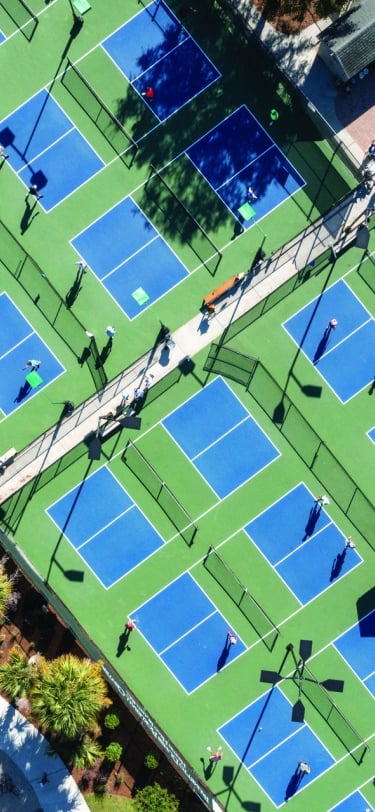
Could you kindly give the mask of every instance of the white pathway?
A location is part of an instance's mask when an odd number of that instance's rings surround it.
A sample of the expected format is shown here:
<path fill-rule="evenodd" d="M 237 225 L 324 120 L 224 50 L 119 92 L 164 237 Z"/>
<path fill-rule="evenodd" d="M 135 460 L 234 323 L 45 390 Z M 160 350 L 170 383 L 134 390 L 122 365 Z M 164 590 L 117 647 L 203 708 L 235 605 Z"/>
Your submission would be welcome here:
<path fill-rule="evenodd" d="M 8 792 L 0 793 L 0 812 L 89 812 L 89 808 L 69 772 L 59 757 L 48 755 L 48 744 L 44 737 L 12 706 L 0 696 L 0 783 L 5 774 L 10 777 L 19 794 Z M 41 779 L 45 771 L 49 779 L 45 785 L 41 787 Z"/>

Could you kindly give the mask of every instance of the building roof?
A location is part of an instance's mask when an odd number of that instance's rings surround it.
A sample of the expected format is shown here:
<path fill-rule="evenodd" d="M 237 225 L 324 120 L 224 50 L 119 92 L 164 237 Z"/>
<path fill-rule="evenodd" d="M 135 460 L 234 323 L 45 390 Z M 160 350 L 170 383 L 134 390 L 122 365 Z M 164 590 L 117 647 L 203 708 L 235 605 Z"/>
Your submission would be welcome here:
<path fill-rule="evenodd" d="M 348 79 L 352 77 L 375 60 L 375 0 L 361 0 L 351 7 L 348 12 L 342 15 L 319 35 L 321 41 L 338 59 Z"/>

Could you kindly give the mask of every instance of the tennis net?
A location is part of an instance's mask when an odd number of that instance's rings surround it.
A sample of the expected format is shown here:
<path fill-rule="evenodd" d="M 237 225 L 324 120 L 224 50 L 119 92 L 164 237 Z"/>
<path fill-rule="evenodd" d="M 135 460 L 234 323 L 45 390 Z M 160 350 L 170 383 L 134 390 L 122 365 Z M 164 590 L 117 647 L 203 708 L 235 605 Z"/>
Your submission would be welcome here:
<path fill-rule="evenodd" d="M 130 168 L 138 148 L 138 144 L 108 107 L 74 63 L 67 58 L 67 67 L 62 76 L 61 81 L 63 85 L 93 122 L 122 161 Z"/>
<path fill-rule="evenodd" d="M 214 275 L 222 256 L 221 252 L 207 232 L 161 173 L 154 166 L 150 164 L 150 173 L 145 186 L 148 200 L 152 199 L 155 205 L 162 213 L 167 222 L 172 225 L 179 233 L 183 242 L 187 243 L 201 262 L 208 267 L 209 272 Z"/>
<path fill-rule="evenodd" d="M 265 611 L 242 583 L 238 577 L 224 560 L 213 546 L 211 546 L 203 562 L 205 567 L 225 591 L 237 606 L 252 626 L 258 635 L 263 641 L 268 649 L 272 650 L 279 635 L 279 630 L 269 617 Z"/>
<path fill-rule="evenodd" d="M 301 683 L 302 691 L 304 695 L 326 721 L 332 730 L 347 750 L 358 764 L 362 763 L 365 754 L 370 749 L 357 731 L 332 699 L 323 685 L 319 683 L 306 664 L 304 666 L 305 677 Z"/>
<path fill-rule="evenodd" d="M 136 445 L 129 440 L 124 450 L 122 458 L 124 462 L 131 471 L 144 486 L 159 505 L 186 543 L 190 546 L 193 542 L 197 528 L 189 514 Z"/>

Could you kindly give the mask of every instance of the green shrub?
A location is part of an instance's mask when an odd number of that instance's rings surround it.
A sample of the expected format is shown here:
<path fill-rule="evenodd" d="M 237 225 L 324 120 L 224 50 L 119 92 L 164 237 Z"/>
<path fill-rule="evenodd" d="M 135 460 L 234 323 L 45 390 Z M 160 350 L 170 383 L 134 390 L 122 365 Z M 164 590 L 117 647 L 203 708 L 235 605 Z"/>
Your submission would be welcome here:
<path fill-rule="evenodd" d="M 118 715 L 114 712 L 110 713 L 107 713 L 104 719 L 104 725 L 107 729 L 111 730 L 115 730 L 119 725 L 120 723 L 120 719 Z"/>
<path fill-rule="evenodd" d="M 151 770 L 155 770 L 159 766 L 159 762 L 157 758 L 154 754 L 151 753 L 147 755 L 146 756 L 144 760 L 144 764 L 147 768 Z"/>
<path fill-rule="evenodd" d="M 114 762 L 118 761 L 121 757 L 123 751 L 123 747 L 118 742 L 112 742 L 106 747 L 105 754 L 105 759 L 110 762 Z"/>

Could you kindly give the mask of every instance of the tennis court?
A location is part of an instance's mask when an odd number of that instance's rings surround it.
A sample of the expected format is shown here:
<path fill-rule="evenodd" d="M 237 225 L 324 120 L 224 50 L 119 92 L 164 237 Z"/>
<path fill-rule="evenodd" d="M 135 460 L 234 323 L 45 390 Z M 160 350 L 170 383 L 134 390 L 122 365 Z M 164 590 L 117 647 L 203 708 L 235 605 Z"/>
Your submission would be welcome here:
<path fill-rule="evenodd" d="M 44 89 L 18 108 L 8 117 L 0 122 L 0 140 L 9 155 L 9 162 L 27 190 L 32 185 L 36 185 L 39 193 L 43 195 L 42 208 L 49 211 L 88 180 L 105 165 L 48 91 Z"/>
<path fill-rule="evenodd" d="M 154 95 L 152 99 L 143 96 L 145 102 L 155 114 L 158 122 L 162 122 L 203 91 L 219 78 L 220 74 L 212 63 L 167 5 L 161 0 L 154 0 L 127 23 L 103 42 L 102 46 L 131 83 L 141 97 L 149 87 L 153 87 Z"/>
<path fill-rule="evenodd" d="M 232 645 L 228 635 L 228 628 L 235 634 L 234 630 L 190 574 L 185 573 L 159 593 L 154 596 L 145 604 L 135 609 L 133 613 L 141 633 L 187 693 L 194 691 L 232 662 L 246 650 L 246 646 L 236 634 L 236 643 Z"/>
<path fill-rule="evenodd" d="M 83 257 L 108 291 L 130 319 L 138 315 L 186 277 L 188 272 L 181 262 L 139 207 L 131 198 L 126 198 L 71 241 L 79 256 Z M 158 267 L 163 269 L 162 274 L 155 272 Z"/>
<path fill-rule="evenodd" d="M 375 340 L 375 322 L 371 315 L 358 299 L 345 280 L 339 280 L 320 296 L 305 307 L 284 325 L 287 331 L 309 359 L 317 368 L 339 398 L 345 403 L 372 382 L 374 376 L 372 348 Z M 330 327 L 330 320 L 336 317 L 339 325 L 335 328 Z"/>
<path fill-rule="evenodd" d="M 58 502 L 47 509 L 47 513 L 105 587 L 110 587 L 159 548 L 163 544 L 163 540 L 107 468 L 103 467 L 74 489 L 61 498 Z"/>
<path fill-rule="evenodd" d="M 261 697 L 224 725 L 219 731 L 225 741 L 265 791 L 277 808 L 305 788 L 313 779 L 312 774 L 302 774 L 297 766 L 304 757 L 300 754 L 309 753 L 309 758 L 314 765 L 314 780 L 335 764 L 333 757 L 306 723 L 296 723 L 291 721 L 291 704 L 276 686 L 268 695 Z"/>
<path fill-rule="evenodd" d="M 270 812 L 287 802 L 310 812 L 374 808 L 372 751 L 374 746 L 373 595 L 373 396 L 373 264 L 355 246 L 340 257 L 303 269 L 298 277 L 233 322 L 219 341 L 223 356 L 228 349 L 245 359 L 243 371 L 223 362 L 211 369 L 212 347 L 203 347 L 174 370 L 173 356 L 153 379 L 142 409 L 140 430 L 124 428 L 101 438 L 101 459 L 88 459 L 90 442 L 97 430 L 97 413 L 62 459 L 54 462 L 54 447 L 48 448 L 45 469 L 1 505 L 2 525 L 33 579 L 35 571 L 51 605 L 57 595 L 68 628 L 86 637 L 117 691 L 139 701 L 141 723 L 157 736 L 155 748 L 187 763 L 191 780 L 202 784 L 226 812 Z M 0 368 L 3 382 L 0 456 L 13 443 L 17 451 L 53 425 L 60 441 L 68 424 L 56 421 L 68 398 L 78 418 L 81 402 L 93 395 L 93 381 L 84 359 L 92 332 L 100 349 L 107 344 L 106 325 L 114 325 L 116 334 L 103 364 L 108 381 L 96 396 L 103 407 L 113 378 L 133 363 L 161 365 L 160 321 L 174 334 L 197 316 L 204 295 L 238 273 L 247 272 L 261 246 L 268 258 L 345 195 L 358 181 L 334 141 L 322 137 L 306 108 L 254 38 L 244 38 L 225 2 L 203 0 L 182 20 L 180 3 L 106 0 L 105 9 L 96 1 L 77 32 L 68 2 L 29 0 L 37 26 L 16 1 L 24 31 L 0 7 L 2 96 L 0 100 L 0 140 L 9 155 L 0 172 L 3 200 L 1 239 Z M 343 693 L 332 697 L 315 682 L 302 682 L 305 722 L 291 720 L 300 685 L 288 660 L 284 679 L 265 694 L 260 672 L 281 669 L 289 643 L 297 648 L 302 638 L 314 642 L 308 666 L 321 684 L 328 678 L 344 682 Z M 28 358 L 40 359 L 40 384 L 22 395 Z M 36 183 L 44 197 L 27 218 L 24 197 L 29 183 Z M 121 645 L 128 616 L 137 620 L 129 648 Z M 221 760 L 211 772 L 207 746 L 224 748 Z M 320 342 L 331 318 L 339 320 L 325 345 Z M 317 511 L 315 499 L 326 491 L 331 503 Z M 78 259 L 89 265 L 74 289 Z M 296 767 L 306 758 L 312 771 L 302 776 Z M 280 118 L 270 126 L 270 110 L 276 106 Z M 238 638 L 236 644 L 228 644 L 228 629 Z M 150 85 L 155 93 L 151 100 L 142 94 Z M 261 375 L 257 357 L 271 375 Z M 350 534 L 356 548 L 344 547 Z"/>
<path fill-rule="evenodd" d="M 244 408 L 223 379 L 217 378 L 163 421 L 163 425 L 208 483 L 218 497 L 222 499 L 274 461 L 280 454 L 257 423 Z M 209 425 L 201 419 L 203 414 L 211 414 Z M 244 454 L 245 447 L 252 449 L 252 453 Z"/>
<path fill-rule="evenodd" d="M 255 117 L 246 106 L 241 106 L 214 128 L 202 137 L 187 150 L 187 155 L 232 212 L 246 228 L 269 213 L 304 186 L 305 182 Z"/>
<path fill-rule="evenodd" d="M 338 579 L 345 575 L 363 561 L 356 550 L 347 548 L 345 536 L 331 520 L 328 514 L 315 500 L 303 482 L 245 527 L 245 531 L 266 557 L 300 602 L 304 604 L 313 599 Z"/>

